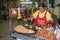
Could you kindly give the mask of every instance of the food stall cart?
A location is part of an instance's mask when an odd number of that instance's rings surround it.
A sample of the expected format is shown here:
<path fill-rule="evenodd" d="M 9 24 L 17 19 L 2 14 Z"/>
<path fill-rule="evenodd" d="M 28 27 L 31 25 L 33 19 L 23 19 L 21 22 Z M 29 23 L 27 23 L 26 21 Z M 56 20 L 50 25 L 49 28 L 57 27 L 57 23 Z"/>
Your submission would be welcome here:
<path fill-rule="evenodd" d="M 20 12 L 21 9 L 20 8 L 11 8 L 9 9 L 10 35 L 11 35 L 11 37 L 13 37 L 16 38 L 16 40 L 36 40 L 37 37 L 32 33 L 31 34 L 28 34 L 28 33 L 20 33 L 13 30 L 14 27 L 13 27 L 13 23 L 12 22 L 13 22 L 13 19 L 15 19 L 13 17 L 15 13 L 15 16 L 17 16 L 18 13 Z M 41 40 L 43 40 L 44 38 L 41 38 Z M 40 38 L 37 38 L 40 39 Z M 14 14 L 13 13 L 14 13 Z M 12 14 L 13 14 L 13 15 Z M 16 19 L 15 20 L 16 20 Z"/>

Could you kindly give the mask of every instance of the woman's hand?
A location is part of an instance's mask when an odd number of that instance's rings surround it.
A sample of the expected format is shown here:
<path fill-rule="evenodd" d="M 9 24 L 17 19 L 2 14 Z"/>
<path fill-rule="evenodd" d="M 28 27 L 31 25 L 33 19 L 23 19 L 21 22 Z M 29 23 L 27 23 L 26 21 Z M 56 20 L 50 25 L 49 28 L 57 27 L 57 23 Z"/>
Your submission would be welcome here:
<path fill-rule="evenodd" d="M 28 20 L 32 21 L 34 19 L 32 15 L 31 17 L 28 18 Z"/>
<path fill-rule="evenodd" d="M 23 19 L 23 21 L 27 21 L 27 19 Z"/>

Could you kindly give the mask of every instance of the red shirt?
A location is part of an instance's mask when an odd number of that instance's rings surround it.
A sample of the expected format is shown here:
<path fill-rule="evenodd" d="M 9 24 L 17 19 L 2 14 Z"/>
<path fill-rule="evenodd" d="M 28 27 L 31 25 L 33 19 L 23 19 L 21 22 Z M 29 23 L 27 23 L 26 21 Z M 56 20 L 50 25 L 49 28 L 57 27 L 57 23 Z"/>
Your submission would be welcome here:
<path fill-rule="evenodd" d="M 47 22 L 46 15 L 46 11 L 44 17 L 40 18 L 39 16 L 39 12 L 38 11 L 38 16 L 37 14 L 35 25 L 39 27 L 42 27 L 42 25 L 47 26 L 49 25 L 45 23 Z"/>

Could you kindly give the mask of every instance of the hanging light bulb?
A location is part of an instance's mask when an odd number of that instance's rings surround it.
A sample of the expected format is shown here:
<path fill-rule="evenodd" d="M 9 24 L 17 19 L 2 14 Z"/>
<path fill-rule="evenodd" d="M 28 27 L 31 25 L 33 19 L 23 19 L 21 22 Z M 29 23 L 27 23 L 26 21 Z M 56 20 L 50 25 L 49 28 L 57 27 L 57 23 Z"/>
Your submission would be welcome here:
<path fill-rule="evenodd" d="M 14 10 L 12 11 L 14 15 L 15 14 L 18 13 Z"/>

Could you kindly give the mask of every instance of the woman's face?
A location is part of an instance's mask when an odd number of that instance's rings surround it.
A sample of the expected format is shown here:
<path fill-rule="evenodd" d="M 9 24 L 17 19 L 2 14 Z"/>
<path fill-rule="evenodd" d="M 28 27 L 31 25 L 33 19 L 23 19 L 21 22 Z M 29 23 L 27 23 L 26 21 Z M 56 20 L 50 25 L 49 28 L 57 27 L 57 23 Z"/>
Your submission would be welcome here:
<path fill-rule="evenodd" d="M 45 8 L 41 7 L 39 7 L 40 12 L 44 12 L 45 10 Z"/>

